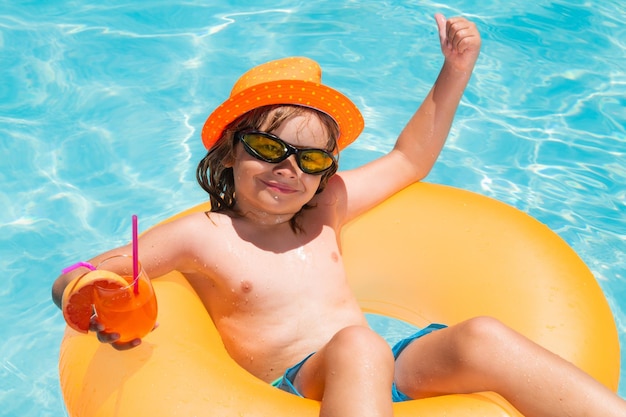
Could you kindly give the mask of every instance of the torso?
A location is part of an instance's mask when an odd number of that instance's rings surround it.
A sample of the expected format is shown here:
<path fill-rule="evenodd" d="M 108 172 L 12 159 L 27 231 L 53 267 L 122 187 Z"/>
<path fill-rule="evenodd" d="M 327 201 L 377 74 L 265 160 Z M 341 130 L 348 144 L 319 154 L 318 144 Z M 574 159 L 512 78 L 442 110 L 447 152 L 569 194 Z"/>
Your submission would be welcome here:
<path fill-rule="evenodd" d="M 298 234 L 280 227 L 290 228 L 287 224 L 261 231 L 247 226 L 245 220 L 218 213 L 211 213 L 197 233 L 206 235 L 206 239 L 220 244 L 208 244 L 204 253 L 198 254 L 199 271 L 184 273 L 203 301 L 221 335 L 227 351 L 240 365 L 256 376 L 269 382 L 280 376 L 285 370 L 324 345 L 339 330 L 350 325 L 368 325 L 347 283 L 335 230 L 317 211 L 316 216 L 303 215 L 303 224 L 307 232 Z"/>

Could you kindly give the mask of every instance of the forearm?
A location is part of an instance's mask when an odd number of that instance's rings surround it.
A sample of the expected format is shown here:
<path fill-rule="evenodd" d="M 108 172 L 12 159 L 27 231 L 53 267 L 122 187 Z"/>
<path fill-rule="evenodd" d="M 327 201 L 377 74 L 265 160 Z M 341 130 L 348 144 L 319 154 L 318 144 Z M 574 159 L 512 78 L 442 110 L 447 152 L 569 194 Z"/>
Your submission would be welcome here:
<path fill-rule="evenodd" d="M 394 149 L 403 153 L 409 160 L 415 169 L 416 180 L 424 178 L 432 168 L 444 145 L 452 124 L 458 106 L 471 75 L 471 71 L 460 71 L 445 63 L 434 85 L 416 113 L 411 118 L 401 133 Z"/>

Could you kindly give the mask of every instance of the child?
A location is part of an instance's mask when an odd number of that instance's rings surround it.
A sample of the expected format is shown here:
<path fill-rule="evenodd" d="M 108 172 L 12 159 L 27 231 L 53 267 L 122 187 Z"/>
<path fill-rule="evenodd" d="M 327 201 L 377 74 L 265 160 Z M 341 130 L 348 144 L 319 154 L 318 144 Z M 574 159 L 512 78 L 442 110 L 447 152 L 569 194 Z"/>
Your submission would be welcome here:
<path fill-rule="evenodd" d="M 490 318 L 477 318 L 449 327 L 434 324 L 398 344 L 392 351 L 383 339 L 370 329 L 346 282 L 338 240 L 342 225 L 410 184 L 426 176 L 439 155 L 479 53 L 480 37 L 475 25 L 463 18 L 436 17 L 445 62 L 435 85 L 399 137 L 391 153 L 360 168 L 336 174 L 338 152 L 357 138 L 364 124 L 357 108 L 342 94 L 319 83 L 321 73 L 316 63 L 304 58 L 282 59 L 253 68 L 236 83 L 230 98 L 209 116 L 201 136 L 209 152 L 198 167 L 198 180 L 211 197 L 212 212 L 193 214 L 150 230 L 140 238 L 143 267 L 154 278 L 175 269 L 183 273 L 198 293 L 216 326 L 231 357 L 257 377 L 293 393 L 321 401 L 321 416 L 392 416 L 392 402 L 451 393 L 497 391 L 526 416 L 569 415 L 625 416 L 626 403 L 579 369 Z M 100 340 L 122 350 L 138 345 L 139 339 L 124 345 L 116 344 L 117 334 L 105 332 L 95 318 L 92 325 Z M 64 288 L 79 271 L 59 277 L 53 287 L 53 297 L 58 306 Z M 104 256 L 132 251 L 127 245 L 92 259 L 95 264 Z"/>

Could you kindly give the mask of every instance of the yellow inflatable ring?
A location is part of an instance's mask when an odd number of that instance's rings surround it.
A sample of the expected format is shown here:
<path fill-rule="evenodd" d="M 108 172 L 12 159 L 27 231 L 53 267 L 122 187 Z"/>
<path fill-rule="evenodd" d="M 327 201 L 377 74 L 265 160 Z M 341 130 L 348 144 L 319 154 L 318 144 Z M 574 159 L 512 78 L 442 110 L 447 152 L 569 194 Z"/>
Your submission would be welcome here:
<path fill-rule="evenodd" d="M 546 227 L 518 210 L 486 197 L 453 188 L 422 183 L 408 188 L 346 226 L 342 236 L 343 254 L 350 281 L 364 311 L 390 316 L 421 326 L 433 321 L 451 324 L 479 315 L 494 316 L 541 344 L 576 364 L 615 391 L 619 376 L 619 345 L 613 317 L 601 290 L 586 266 L 567 244 Z M 159 304 L 159 328 L 144 339 L 144 343 L 131 351 L 120 352 L 98 342 L 93 334 L 83 335 L 68 329 L 62 342 L 59 368 L 62 389 L 69 415 L 73 417 L 182 416 L 311 417 L 319 415 L 319 404 L 278 390 L 248 374 L 228 356 L 207 312 L 186 281 L 176 272 L 154 280 Z M 468 395 L 452 395 L 394 404 L 395 416 L 520 416 L 507 402 L 492 392 Z M 191 210 L 206 210 L 206 205 Z"/>

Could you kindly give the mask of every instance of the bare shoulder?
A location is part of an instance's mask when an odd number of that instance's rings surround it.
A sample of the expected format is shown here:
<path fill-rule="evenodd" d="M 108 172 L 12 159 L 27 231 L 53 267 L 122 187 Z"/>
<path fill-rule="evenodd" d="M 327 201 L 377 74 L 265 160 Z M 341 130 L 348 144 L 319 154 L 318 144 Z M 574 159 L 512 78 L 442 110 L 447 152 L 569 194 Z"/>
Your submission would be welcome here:
<path fill-rule="evenodd" d="M 146 258 L 154 272 L 160 274 L 168 272 L 174 268 L 183 272 L 197 269 L 197 262 L 206 262 L 211 260 L 212 255 L 218 253 L 215 249 L 220 247 L 226 235 L 232 232 L 232 224 L 229 217 L 222 214 L 198 212 L 189 214 L 171 221 L 160 224 L 154 227 L 140 237 L 140 249 L 143 254 L 142 259 Z"/>
<path fill-rule="evenodd" d="M 221 213 L 199 211 L 197 212 L 193 212 L 160 224 L 154 229 L 163 229 L 171 231 L 179 230 L 183 230 L 187 233 L 192 232 L 201 232 L 204 228 L 221 227 L 231 224 L 229 216 Z"/>
<path fill-rule="evenodd" d="M 339 172 L 331 178 L 324 192 L 319 195 L 320 206 L 327 205 L 335 207 L 340 224 L 344 224 L 383 201 L 391 195 L 413 182 L 413 177 L 407 167 L 406 159 L 396 150 L 391 152 L 375 160 L 354 169 Z"/>
<path fill-rule="evenodd" d="M 225 214 L 212 212 L 196 212 L 184 216 L 159 226 L 162 230 L 162 235 L 170 240 L 169 244 L 177 243 L 183 246 L 194 246 L 199 245 L 203 247 L 208 247 L 223 240 L 224 236 L 232 233 L 233 228 L 232 219 Z"/>

